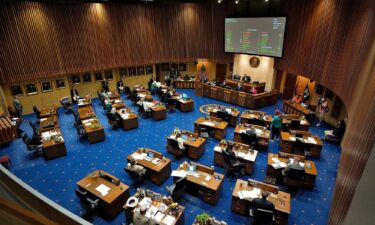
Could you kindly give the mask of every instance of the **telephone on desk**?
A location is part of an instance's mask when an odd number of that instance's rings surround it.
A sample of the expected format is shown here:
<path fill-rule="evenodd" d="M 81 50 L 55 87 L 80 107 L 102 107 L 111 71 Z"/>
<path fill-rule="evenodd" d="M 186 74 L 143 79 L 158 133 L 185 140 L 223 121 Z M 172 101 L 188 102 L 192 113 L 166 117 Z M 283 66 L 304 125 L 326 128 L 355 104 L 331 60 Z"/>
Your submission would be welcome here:
<path fill-rule="evenodd" d="M 116 185 L 117 187 L 120 183 L 120 180 L 118 179 L 116 179 L 112 177 L 107 174 L 103 173 L 99 170 L 100 171 L 98 173 L 100 177 Z"/>

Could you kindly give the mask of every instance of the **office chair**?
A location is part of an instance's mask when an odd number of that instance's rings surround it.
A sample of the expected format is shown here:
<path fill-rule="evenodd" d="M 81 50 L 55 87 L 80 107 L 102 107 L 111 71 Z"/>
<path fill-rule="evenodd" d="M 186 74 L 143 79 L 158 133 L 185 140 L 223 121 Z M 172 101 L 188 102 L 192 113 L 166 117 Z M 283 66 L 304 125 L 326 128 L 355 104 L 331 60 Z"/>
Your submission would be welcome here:
<path fill-rule="evenodd" d="M 295 154 L 298 154 L 303 155 L 307 153 L 308 153 L 306 145 L 302 142 L 300 138 L 296 138 L 296 140 L 293 145 L 293 151 L 291 151 Z"/>
<path fill-rule="evenodd" d="M 175 100 L 176 99 L 170 98 L 168 99 L 167 100 L 167 104 L 168 112 L 170 113 L 174 113 L 175 111 L 176 106 L 177 104 Z"/>
<path fill-rule="evenodd" d="M 225 175 L 230 174 L 232 174 L 236 176 L 240 174 L 238 173 L 244 174 L 245 166 L 243 163 L 239 162 L 240 161 L 234 162 L 230 157 L 229 153 L 226 151 L 222 151 L 223 162 L 223 166 L 225 170 Z"/>
<path fill-rule="evenodd" d="M 82 124 L 81 124 L 76 127 L 78 136 L 79 136 L 80 141 L 86 140 L 87 138 L 87 133 Z"/>
<path fill-rule="evenodd" d="M 186 177 L 182 178 L 180 178 L 172 185 L 167 187 L 167 189 L 171 196 L 174 202 L 178 202 L 176 201 L 179 200 L 185 192 L 187 181 Z"/>
<path fill-rule="evenodd" d="M 23 141 L 27 147 L 27 150 L 31 152 L 31 153 L 26 157 L 30 159 L 38 157 L 42 155 L 43 153 L 43 149 L 42 145 L 36 145 L 32 143 L 32 141 L 26 133 L 23 133 L 21 136 Z"/>
<path fill-rule="evenodd" d="M 297 188 L 302 186 L 304 181 L 305 173 L 305 171 L 300 169 L 290 168 L 288 172 L 285 174 L 283 173 L 284 178 L 283 179 L 284 184 L 289 188 Z"/>
<path fill-rule="evenodd" d="M 298 130 L 300 126 L 300 120 L 291 120 L 291 123 L 289 125 L 289 129 L 291 129 Z"/>
<path fill-rule="evenodd" d="M 94 212 L 95 212 L 99 205 L 99 199 L 97 198 L 95 199 L 88 197 L 88 195 L 86 191 L 82 191 L 78 189 L 75 189 L 75 192 L 77 196 L 80 200 L 81 207 L 85 210 L 84 214 L 82 216 L 84 219 L 89 220 L 91 219 Z"/>
<path fill-rule="evenodd" d="M 203 138 L 207 138 L 209 137 L 209 133 L 207 128 L 199 125 L 196 127 L 198 128 L 198 132 L 199 136 Z"/>
<path fill-rule="evenodd" d="M 65 109 L 65 113 L 67 114 L 71 112 L 71 110 L 73 107 L 71 102 L 68 96 L 64 96 L 66 97 L 62 97 L 60 101 L 60 103 L 63 107 Z"/>
<path fill-rule="evenodd" d="M 250 224 L 257 225 L 273 225 L 274 223 L 274 212 L 271 210 L 264 209 L 260 208 L 254 209 L 254 207 L 252 208 L 250 208 L 250 215 L 252 218 L 252 223 Z"/>
<path fill-rule="evenodd" d="M 217 118 L 219 118 L 223 120 L 224 121 L 229 122 L 230 118 L 227 112 L 225 111 L 220 110 L 218 111 L 217 112 Z"/>
<path fill-rule="evenodd" d="M 251 123 L 255 125 L 264 126 L 265 126 L 265 124 L 264 120 L 258 118 L 254 118 L 254 120 L 253 118 Z"/>
<path fill-rule="evenodd" d="M 241 140 L 245 143 L 251 146 L 256 149 L 260 149 L 258 148 L 259 146 L 259 139 L 256 134 L 257 133 L 252 133 L 244 132 L 242 133 L 241 134 Z"/>
<path fill-rule="evenodd" d="M 33 106 L 33 111 L 36 115 L 39 120 L 40 116 L 41 112 L 38 110 L 36 106 Z"/>
<path fill-rule="evenodd" d="M 129 174 L 130 177 L 132 178 L 133 182 L 130 186 L 134 187 L 138 187 L 143 183 L 145 179 L 145 175 L 141 176 L 133 171 L 134 170 L 131 170 L 126 167 L 124 167 L 124 171 Z"/>
<path fill-rule="evenodd" d="M 130 88 L 128 87 L 130 86 L 125 86 L 124 89 L 125 94 L 128 98 L 130 96 L 131 92 Z"/>
<path fill-rule="evenodd" d="M 186 146 L 184 149 L 180 149 L 178 143 L 178 141 L 174 139 L 168 139 L 169 143 L 168 150 L 172 153 L 177 157 L 180 157 L 184 155 L 186 151 Z"/>
<path fill-rule="evenodd" d="M 121 120 L 117 113 L 116 114 L 110 113 L 112 112 L 107 112 L 106 114 L 108 119 L 108 123 L 113 127 L 111 128 L 115 128 L 119 126 L 120 126 Z"/>
<path fill-rule="evenodd" d="M 137 105 L 138 107 L 138 114 L 144 119 L 150 118 L 151 116 L 151 110 L 149 111 L 145 111 L 143 105 L 143 101 L 141 105 Z"/>

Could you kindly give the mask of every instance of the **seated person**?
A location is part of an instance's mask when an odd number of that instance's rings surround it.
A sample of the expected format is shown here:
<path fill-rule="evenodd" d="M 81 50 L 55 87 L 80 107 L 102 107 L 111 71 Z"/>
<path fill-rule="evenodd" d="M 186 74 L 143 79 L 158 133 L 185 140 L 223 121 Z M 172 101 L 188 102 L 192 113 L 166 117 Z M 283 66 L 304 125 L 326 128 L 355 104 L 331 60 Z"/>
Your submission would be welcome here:
<path fill-rule="evenodd" d="M 301 94 L 297 94 L 297 95 L 293 97 L 292 101 L 296 104 L 301 104 L 303 100 L 302 95 Z"/>
<path fill-rule="evenodd" d="M 146 172 L 146 170 L 143 166 L 139 165 L 136 164 L 136 160 L 133 158 L 131 158 L 127 165 L 127 169 L 134 172 L 135 173 L 140 176 L 144 176 Z"/>
<path fill-rule="evenodd" d="M 234 89 L 237 91 L 242 91 L 242 84 L 240 83 L 238 83 L 237 87 Z"/>
<path fill-rule="evenodd" d="M 253 217 L 253 222 L 256 222 L 256 224 L 273 224 L 273 215 L 275 207 L 273 203 L 268 200 L 267 201 L 268 194 L 265 190 L 261 192 L 262 197 L 260 198 L 256 198 L 252 200 L 252 207 L 250 215 Z M 271 212 L 269 213 L 266 212 Z"/>
<path fill-rule="evenodd" d="M 112 107 L 110 111 L 110 113 L 114 116 L 112 117 L 116 120 L 120 119 L 120 116 L 116 109 L 117 108 Z"/>
<path fill-rule="evenodd" d="M 257 94 L 257 89 L 253 86 L 250 91 L 251 94 Z"/>
<path fill-rule="evenodd" d="M 229 143 L 225 140 L 222 140 L 220 143 L 220 145 L 222 148 L 223 153 L 228 155 L 231 166 L 237 168 L 237 169 L 241 169 L 240 171 L 243 176 L 245 173 L 245 164 L 239 161 L 234 151 L 233 152 L 233 148 L 232 144 L 227 144 Z"/>
<path fill-rule="evenodd" d="M 173 139 L 177 140 L 178 144 L 180 150 L 185 150 L 184 142 L 185 140 L 181 138 L 182 134 L 179 128 L 175 128 L 175 129 L 172 135 L 171 134 L 171 138 L 175 138 Z"/>
<path fill-rule="evenodd" d="M 328 130 L 324 131 L 324 138 L 325 140 L 330 137 L 335 138 L 339 139 L 340 141 L 344 134 L 345 133 L 346 125 L 344 120 L 340 120 L 338 123 L 337 127 L 332 130 Z"/>
<path fill-rule="evenodd" d="M 290 159 L 286 167 L 282 172 L 283 175 L 286 176 L 287 176 L 289 171 L 292 169 L 296 170 L 300 170 L 304 171 L 304 166 L 303 168 L 300 164 L 300 159 L 298 157 L 294 157 L 291 161 Z"/>
<path fill-rule="evenodd" d="M 143 106 L 145 112 L 150 112 L 152 107 L 155 105 L 152 101 L 152 99 L 147 99 L 149 100 L 145 100 L 142 102 Z"/>
<path fill-rule="evenodd" d="M 122 79 L 120 79 L 117 83 L 117 88 L 119 93 L 123 93 L 124 89 L 124 85 Z"/>
<path fill-rule="evenodd" d="M 242 78 L 242 81 L 245 82 L 250 83 L 251 81 L 251 77 L 249 75 L 245 74 L 244 75 Z"/>
<path fill-rule="evenodd" d="M 105 96 L 104 105 L 105 110 L 109 111 L 110 110 L 112 109 L 112 105 L 110 100 L 107 96 L 106 98 Z"/>
<path fill-rule="evenodd" d="M 158 223 L 154 220 L 156 219 L 146 217 L 147 206 L 146 205 L 142 205 L 140 208 L 136 208 L 134 211 L 133 218 L 133 225 L 153 225 Z"/>

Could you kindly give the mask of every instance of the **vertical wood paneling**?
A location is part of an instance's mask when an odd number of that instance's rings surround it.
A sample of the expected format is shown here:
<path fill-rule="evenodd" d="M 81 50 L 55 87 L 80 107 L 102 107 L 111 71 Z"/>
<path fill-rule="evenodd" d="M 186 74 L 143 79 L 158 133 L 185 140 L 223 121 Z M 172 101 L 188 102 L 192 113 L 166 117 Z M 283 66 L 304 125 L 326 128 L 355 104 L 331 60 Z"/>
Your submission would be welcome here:
<path fill-rule="evenodd" d="M 161 4 L 88 4 L 84 3 L 74 4 L 51 4 L 32 2 L 20 2 L 18 3 L 2 3 L 0 11 L 0 26 L 2 30 L 0 38 L 0 44 L 2 48 L 0 61 L 2 78 L 1 83 L 9 83 L 66 74 L 131 65 L 141 65 L 169 61 L 179 62 L 196 60 L 196 58 L 208 58 L 219 61 L 231 61 L 231 55 L 224 54 L 222 37 L 223 21 L 224 16 L 231 14 L 230 8 L 218 6 L 211 3 Z"/>

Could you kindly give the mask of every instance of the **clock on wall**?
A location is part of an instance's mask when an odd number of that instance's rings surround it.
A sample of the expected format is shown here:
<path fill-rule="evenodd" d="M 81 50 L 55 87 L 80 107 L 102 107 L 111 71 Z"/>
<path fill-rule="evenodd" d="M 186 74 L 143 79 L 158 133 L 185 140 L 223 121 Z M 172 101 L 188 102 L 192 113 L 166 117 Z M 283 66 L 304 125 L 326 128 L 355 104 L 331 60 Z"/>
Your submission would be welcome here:
<path fill-rule="evenodd" d="M 257 57 L 251 57 L 249 61 L 250 66 L 254 68 L 258 67 L 260 62 L 260 59 Z"/>

